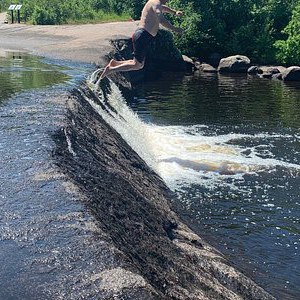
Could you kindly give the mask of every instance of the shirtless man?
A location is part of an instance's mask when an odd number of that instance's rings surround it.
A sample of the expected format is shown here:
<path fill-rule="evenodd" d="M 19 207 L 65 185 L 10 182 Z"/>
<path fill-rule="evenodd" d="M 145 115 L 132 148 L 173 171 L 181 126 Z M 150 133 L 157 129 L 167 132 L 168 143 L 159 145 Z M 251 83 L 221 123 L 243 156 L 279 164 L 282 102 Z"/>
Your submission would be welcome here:
<path fill-rule="evenodd" d="M 141 19 L 138 28 L 133 35 L 134 59 L 131 60 L 119 61 L 112 59 L 106 67 L 100 77 L 101 80 L 107 76 L 116 72 L 138 70 L 144 67 L 145 58 L 147 50 L 149 45 L 156 35 L 159 28 L 159 24 L 161 24 L 165 27 L 173 31 L 181 34 L 183 33 L 183 29 L 173 26 L 163 15 L 163 13 L 168 13 L 173 14 L 177 16 L 183 16 L 183 12 L 174 10 L 165 5 L 168 0 L 149 0 L 145 5 L 142 11 Z"/>

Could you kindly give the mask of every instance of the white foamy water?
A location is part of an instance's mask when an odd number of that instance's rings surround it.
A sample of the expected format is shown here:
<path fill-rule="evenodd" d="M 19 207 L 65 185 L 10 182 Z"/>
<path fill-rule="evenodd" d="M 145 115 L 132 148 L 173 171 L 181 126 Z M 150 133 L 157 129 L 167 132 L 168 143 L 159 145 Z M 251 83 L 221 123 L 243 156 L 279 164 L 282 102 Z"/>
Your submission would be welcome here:
<path fill-rule="evenodd" d="M 188 126 L 158 126 L 144 122 L 130 109 L 117 86 L 110 80 L 110 90 L 105 103 L 103 94 L 96 79 L 98 74 L 96 70 L 89 81 L 89 85 L 107 110 L 105 111 L 90 99 L 85 97 L 94 108 L 113 128 L 117 130 L 132 148 L 145 160 L 148 165 L 158 173 L 172 190 L 177 190 L 195 184 L 211 189 L 221 185 L 230 185 L 230 188 L 235 189 L 234 180 L 243 181 L 245 174 L 256 173 L 262 171 L 270 172 L 278 166 L 292 170 L 298 173 L 300 169 L 300 165 L 290 163 L 277 159 L 272 153 L 272 139 L 281 138 L 298 138 L 290 136 L 266 134 L 249 135 L 245 134 L 232 134 L 209 136 L 205 133 L 206 126 L 202 125 Z M 239 145 L 240 140 L 259 141 L 258 145 L 252 147 Z M 234 179 L 229 184 L 228 178 Z"/>

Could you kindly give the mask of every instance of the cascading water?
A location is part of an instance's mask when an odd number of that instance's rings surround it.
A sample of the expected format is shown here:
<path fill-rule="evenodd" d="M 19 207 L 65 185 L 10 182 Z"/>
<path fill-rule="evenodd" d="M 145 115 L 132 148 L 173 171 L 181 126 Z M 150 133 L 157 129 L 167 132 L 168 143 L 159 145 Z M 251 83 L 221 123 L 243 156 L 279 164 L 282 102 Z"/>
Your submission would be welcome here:
<path fill-rule="evenodd" d="M 260 119 L 265 120 L 264 113 L 278 107 L 279 100 L 275 97 L 272 89 L 278 90 L 278 84 L 238 78 L 221 78 L 220 84 L 216 78 L 207 77 L 195 83 L 199 79 L 186 77 L 179 84 L 174 79 L 169 91 L 166 87 L 169 83 L 162 80 L 161 85 L 150 84 L 150 95 L 148 99 L 142 98 L 139 104 L 132 103 L 130 108 L 116 84 L 109 79 L 109 89 L 104 91 L 98 79 L 99 69 L 88 79 L 88 85 L 98 100 L 98 104 L 89 96 L 82 94 L 95 110 L 113 127 L 153 170 L 161 176 L 171 190 L 175 191 L 179 200 L 187 210 L 189 222 L 199 228 L 202 234 L 213 232 L 211 242 L 224 253 L 240 264 L 251 273 L 255 273 L 254 278 L 265 283 L 273 293 L 279 292 L 282 297 L 288 296 L 293 298 L 297 293 L 296 283 L 299 275 L 297 262 L 299 238 L 299 216 L 297 212 L 299 189 L 298 180 L 300 172 L 299 146 L 299 134 L 291 127 L 275 130 L 273 125 L 269 128 L 265 125 L 255 125 Z M 287 112 L 293 106 L 298 94 L 293 90 L 287 94 L 283 89 L 281 104 Z M 182 114 L 187 121 L 180 123 L 149 121 L 149 114 L 151 119 L 168 118 L 177 120 Z M 282 116 L 294 126 L 296 118 L 281 114 L 283 109 L 279 107 L 279 112 L 274 111 L 274 117 Z M 269 88 L 271 96 L 266 95 L 272 100 L 255 102 L 257 90 L 263 97 Z M 189 116 L 197 116 L 197 121 L 190 125 Z M 210 126 L 210 116 L 217 116 L 217 121 Z M 247 110 L 239 107 L 240 103 L 247 104 Z M 245 124 L 240 124 L 240 119 L 245 119 Z M 242 100 L 250 95 L 251 99 Z M 297 107 L 292 110 L 297 114 Z M 212 94 L 218 89 L 218 94 Z M 244 94 L 238 89 L 239 85 Z M 272 120 L 273 115 L 267 117 Z M 199 94 L 203 95 L 200 101 Z M 161 123 L 168 125 L 157 125 Z"/>
<path fill-rule="evenodd" d="M 279 136 L 268 134 L 258 134 L 254 135 L 242 134 L 229 134 L 209 136 L 205 134 L 206 125 L 180 126 L 159 126 L 142 121 L 136 113 L 129 107 L 116 84 L 110 80 L 110 91 L 106 96 L 106 101 L 98 79 L 99 70 L 96 70 L 88 80 L 88 85 L 106 108 L 106 110 L 83 94 L 85 98 L 106 121 L 110 125 L 119 132 L 128 143 L 164 180 L 172 190 L 179 190 L 184 186 L 195 184 L 204 185 L 212 189 L 222 184 L 226 186 L 226 179 L 243 180 L 243 175 L 263 171 L 270 172 L 277 166 L 294 170 L 297 174 L 300 170 L 300 165 L 286 162 L 275 158 L 268 149 L 273 146 L 269 144 L 261 144 L 250 147 L 243 147 L 238 144 L 240 140 L 264 140 L 273 139 Z M 261 158 L 261 152 L 269 155 L 269 158 Z M 234 189 L 234 184 L 229 185 Z M 284 138 L 290 138 L 287 134 Z"/>

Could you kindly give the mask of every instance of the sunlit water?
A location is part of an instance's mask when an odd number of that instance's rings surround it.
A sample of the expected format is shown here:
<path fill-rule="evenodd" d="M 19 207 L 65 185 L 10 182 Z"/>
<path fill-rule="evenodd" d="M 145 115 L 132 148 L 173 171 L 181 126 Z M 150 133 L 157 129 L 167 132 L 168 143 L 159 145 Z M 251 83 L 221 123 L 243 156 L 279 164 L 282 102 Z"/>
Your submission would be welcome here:
<path fill-rule="evenodd" d="M 225 254 L 231 261 L 279 299 L 298 299 L 300 294 L 299 287 L 300 274 L 299 247 L 300 190 L 299 185 L 300 163 L 300 83 L 288 84 L 241 75 L 229 76 L 196 74 L 192 76 L 165 74 L 160 80 L 137 86 L 135 91 L 136 95 L 129 108 L 116 85 L 111 81 L 111 92 L 107 100 L 109 106 L 106 111 L 88 99 L 91 104 L 124 138 L 155 171 L 159 174 L 178 197 L 176 203 L 184 219 L 197 231 Z M 91 83 L 96 81 L 96 72 L 89 83 L 106 105 L 101 89 Z"/>
<path fill-rule="evenodd" d="M 92 218 L 65 188 L 66 181 L 53 167 L 51 155 L 54 145 L 50 135 L 64 125 L 65 104 L 69 89 L 78 85 L 89 73 L 92 66 L 47 60 L 20 53 L 9 53 L 4 57 L 0 57 L 0 265 L 0 300 L 78 299 L 95 293 L 95 287 L 87 282 L 91 276 L 108 266 L 113 267 L 111 252 L 101 237 L 93 238 L 98 229 L 94 226 Z"/>

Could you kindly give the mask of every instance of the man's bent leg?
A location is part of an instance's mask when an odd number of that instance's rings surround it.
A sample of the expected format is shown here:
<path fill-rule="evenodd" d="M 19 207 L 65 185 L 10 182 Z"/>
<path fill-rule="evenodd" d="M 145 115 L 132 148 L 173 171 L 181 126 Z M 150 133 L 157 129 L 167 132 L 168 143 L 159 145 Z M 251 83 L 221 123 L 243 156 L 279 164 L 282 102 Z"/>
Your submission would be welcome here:
<path fill-rule="evenodd" d="M 120 65 L 127 62 L 128 61 L 118 61 L 114 59 L 112 59 L 109 64 L 113 67 L 119 65 Z"/>
<path fill-rule="evenodd" d="M 107 76 L 116 72 L 125 71 L 129 71 L 138 70 L 144 67 L 144 63 L 140 63 L 136 60 L 135 59 L 133 60 L 129 60 L 125 61 L 121 64 L 113 66 L 111 63 L 108 64 L 104 70 L 101 76 L 100 75 L 100 80 L 101 80 Z"/>

